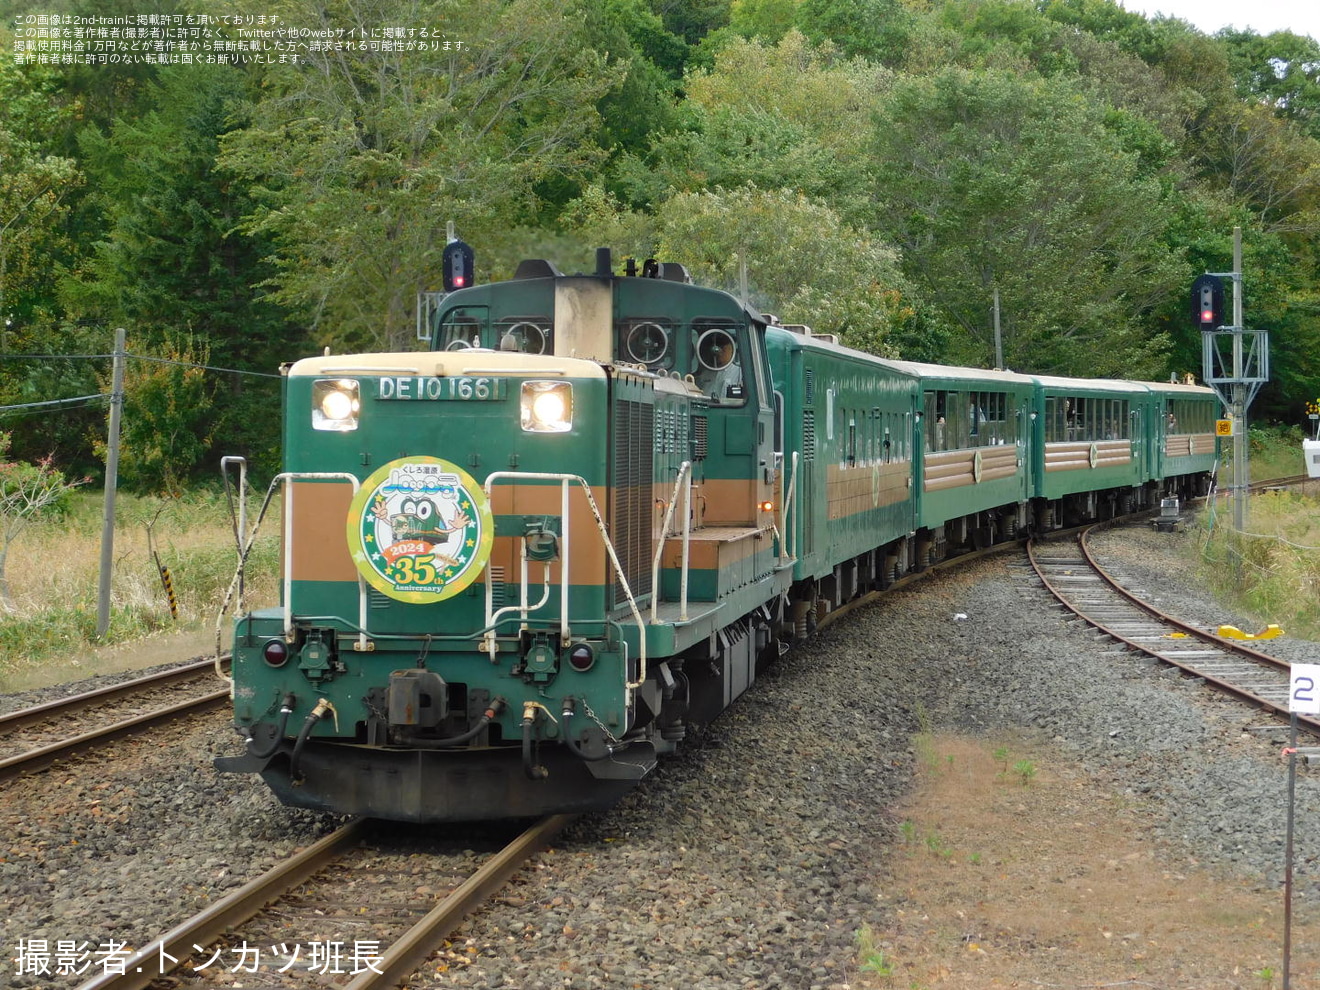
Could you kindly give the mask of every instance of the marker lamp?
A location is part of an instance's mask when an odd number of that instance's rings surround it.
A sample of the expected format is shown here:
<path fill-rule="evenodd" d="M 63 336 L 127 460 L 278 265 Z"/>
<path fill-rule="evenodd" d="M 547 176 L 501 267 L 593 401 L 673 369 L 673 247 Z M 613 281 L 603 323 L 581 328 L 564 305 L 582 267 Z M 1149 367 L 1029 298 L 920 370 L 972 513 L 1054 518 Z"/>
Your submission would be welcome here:
<path fill-rule="evenodd" d="M 357 430 L 360 410 L 359 382 L 347 379 L 324 379 L 313 382 L 312 399 L 312 425 L 315 430 L 344 432 Z"/>
<path fill-rule="evenodd" d="M 560 381 L 525 381 L 521 387 L 520 405 L 521 427 L 523 431 L 537 433 L 563 433 L 571 430 L 573 416 L 572 384 Z"/>

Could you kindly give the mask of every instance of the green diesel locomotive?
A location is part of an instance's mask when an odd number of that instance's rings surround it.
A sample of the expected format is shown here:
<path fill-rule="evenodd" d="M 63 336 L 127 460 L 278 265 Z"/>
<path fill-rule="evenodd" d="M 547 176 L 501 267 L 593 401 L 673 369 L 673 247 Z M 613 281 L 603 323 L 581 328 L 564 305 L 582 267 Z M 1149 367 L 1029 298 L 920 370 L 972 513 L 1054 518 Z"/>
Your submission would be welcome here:
<path fill-rule="evenodd" d="M 693 285 L 682 265 L 650 262 L 617 275 L 604 248 L 593 274 L 564 275 L 544 260 L 524 262 L 510 281 L 453 290 L 434 307 L 428 351 L 314 357 L 290 365 L 285 377 L 284 470 L 273 483 L 283 507 L 283 587 L 280 605 L 236 620 L 232 670 L 234 717 L 246 753 L 216 760 L 222 771 L 259 773 L 284 803 L 327 811 L 423 822 L 491 819 L 606 807 L 748 688 L 759 668 L 836 607 L 955 552 L 1069 522 L 1154 505 L 1162 495 L 1203 491 L 1215 462 L 1214 434 L 1171 435 L 1159 386 L 1054 379 L 881 360 L 753 310 L 727 293 Z M 1178 386 L 1178 407 L 1203 426 L 1216 408 L 1212 390 Z M 1083 417 L 1091 408 L 1125 419 L 1119 437 Z"/>

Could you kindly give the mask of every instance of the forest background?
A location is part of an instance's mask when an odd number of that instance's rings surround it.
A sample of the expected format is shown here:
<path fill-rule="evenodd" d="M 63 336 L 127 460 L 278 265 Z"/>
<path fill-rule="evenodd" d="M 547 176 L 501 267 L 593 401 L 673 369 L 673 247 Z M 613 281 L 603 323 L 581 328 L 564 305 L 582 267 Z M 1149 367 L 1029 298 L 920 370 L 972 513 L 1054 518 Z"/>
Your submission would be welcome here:
<path fill-rule="evenodd" d="M 314 352 L 415 348 L 415 295 L 437 287 L 447 221 L 475 248 L 479 280 L 508 278 L 521 257 L 550 257 L 565 271 L 591 270 L 593 248 L 684 263 L 698 281 L 736 290 L 745 260 L 754 305 L 879 355 L 992 367 L 992 297 L 999 294 L 1005 365 L 1017 371 L 1162 380 L 1201 369 L 1201 340 L 1188 315 L 1194 276 L 1232 268 L 1232 228 L 1243 229 L 1246 325 L 1270 331 L 1273 375 L 1252 414 L 1297 424 L 1320 386 L 1320 45 L 1311 37 L 1226 30 L 1210 37 L 1178 19 L 1147 19 L 1106 0 L 236 0 L 54 0 L 38 5 L 0 0 L 0 408 L 15 461 L 52 460 L 71 474 L 100 474 L 114 327 L 126 327 L 129 346 L 120 481 L 143 492 L 174 491 L 215 474 L 220 456 L 241 453 L 264 474 L 278 469 L 279 364 Z M 313 31 L 426 31 L 450 43 L 434 51 L 305 51 L 295 64 L 38 65 L 16 56 L 15 34 L 27 14 L 120 15 L 210 13 L 258 17 Z"/>

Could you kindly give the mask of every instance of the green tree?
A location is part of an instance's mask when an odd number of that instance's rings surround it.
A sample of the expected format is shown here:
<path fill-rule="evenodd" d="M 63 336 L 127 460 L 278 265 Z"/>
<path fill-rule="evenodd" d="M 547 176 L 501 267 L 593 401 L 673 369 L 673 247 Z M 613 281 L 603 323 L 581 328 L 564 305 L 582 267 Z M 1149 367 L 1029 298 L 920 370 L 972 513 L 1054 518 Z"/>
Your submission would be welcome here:
<path fill-rule="evenodd" d="M 1181 281 L 1183 268 L 1164 240 L 1171 209 L 1160 179 L 1143 176 L 1140 162 L 1105 125 L 1106 112 L 1068 83 L 998 73 L 949 70 L 933 78 L 907 78 L 895 85 L 877 122 L 873 147 L 877 232 L 902 248 L 905 271 L 957 333 L 945 359 L 988 366 L 994 361 L 992 301 L 999 291 L 1006 364 L 1018 370 L 1100 375 L 1150 375 L 1158 373 L 1166 341 L 1148 335 L 1140 317 Z"/>
<path fill-rule="evenodd" d="M 785 323 L 808 323 L 816 332 L 839 334 L 849 345 L 876 353 L 894 355 L 889 335 L 914 320 L 913 297 L 893 250 L 846 223 L 829 207 L 790 190 L 762 190 L 747 188 L 678 193 L 660 205 L 653 215 L 627 212 L 598 188 L 578 202 L 576 210 L 566 216 L 585 237 L 612 244 L 637 257 L 655 257 L 684 264 L 697 282 L 740 294 L 744 264 L 746 268 L 749 303 L 775 314 Z"/>
<path fill-rule="evenodd" d="M 791 30 L 774 46 L 754 39 L 731 38 L 718 53 L 713 69 L 691 72 L 686 82 L 687 97 L 683 112 L 684 126 L 656 135 L 647 154 L 625 156 L 614 170 L 612 187 L 632 204 L 644 206 L 661 202 L 673 192 L 750 185 L 765 189 L 789 188 L 827 202 L 849 218 L 858 216 L 867 197 L 865 143 L 875 92 L 888 83 L 888 71 L 862 62 L 841 60 L 830 47 L 816 48 L 799 31 Z"/>
<path fill-rule="evenodd" d="M 454 220 L 466 239 L 479 244 L 485 232 L 506 230 L 536 216 L 538 183 L 587 175 L 603 156 L 590 137 L 600 124 L 595 104 L 619 79 L 602 56 L 583 43 L 580 13 L 554 0 L 477 0 L 457 8 L 444 2 L 407 4 L 407 20 L 443 21 L 464 44 L 448 52 L 367 52 L 311 54 L 306 64 L 270 74 L 247 127 L 225 136 L 221 163 L 235 180 L 249 184 L 260 205 L 247 216 L 243 230 L 271 240 L 275 273 L 267 282 L 272 299 L 306 316 L 317 342 L 347 348 L 404 349 L 415 339 L 415 294 L 437 282 L 446 220 Z M 293 23 L 343 25 L 366 20 L 369 0 L 343 0 L 327 5 L 291 0 L 277 9 Z M 403 18 L 404 6 L 372 3 L 372 16 Z"/>
<path fill-rule="evenodd" d="M 815 43 L 829 41 L 847 56 L 866 58 L 889 65 L 897 65 L 903 60 L 912 27 L 913 16 L 901 0 L 799 0 L 796 27 Z"/>
<path fill-rule="evenodd" d="M 170 493 L 181 491 L 191 479 L 192 470 L 211 450 L 213 422 L 209 412 L 213 402 L 214 388 L 202 367 L 210 358 L 205 344 L 187 331 L 170 332 L 152 354 L 136 356 L 127 366 L 124 381 L 125 399 L 122 422 L 120 472 L 125 485 L 145 492 Z"/>
<path fill-rule="evenodd" d="M 732 31 L 746 38 L 752 38 L 771 43 L 777 42 L 796 24 L 798 0 L 732 0 L 729 26 Z"/>
<path fill-rule="evenodd" d="M 221 138 L 236 126 L 235 111 L 243 106 L 252 80 L 236 67 L 167 67 L 145 93 L 151 107 L 136 119 L 120 120 L 105 134 L 92 127 L 81 134 L 81 151 L 94 191 L 89 198 L 103 219 L 103 233 L 63 282 L 61 298 L 70 316 L 129 330 L 130 351 L 171 352 L 180 336 L 205 339 L 210 360 L 223 368 L 274 373 L 280 361 L 305 350 L 301 335 L 278 306 L 261 297 L 257 285 L 272 273 L 262 257 L 268 245 L 236 228 L 253 205 L 244 188 L 215 171 Z M 227 453 L 242 454 L 267 469 L 274 466 L 279 437 L 268 417 L 259 414 L 274 398 L 270 386 L 248 388 L 242 375 L 215 376 L 202 387 L 206 397 L 194 410 L 210 409 L 210 419 L 191 421 L 203 435 L 224 436 Z M 165 435 L 157 442 L 171 451 L 173 481 L 216 463 L 204 446 L 185 445 Z M 143 477 L 150 487 L 162 483 L 150 470 Z"/>
<path fill-rule="evenodd" d="M 1215 111 L 1198 134 L 1199 161 L 1204 175 L 1253 212 L 1265 231 L 1297 233 L 1313 238 L 1320 233 L 1320 142 L 1289 122 L 1274 115 L 1269 108 L 1257 103 L 1230 103 Z"/>
<path fill-rule="evenodd" d="M 1228 47 L 1229 66 L 1239 95 L 1247 100 L 1262 99 L 1282 117 L 1295 121 L 1313 137 L 1320 138 L 1320 40 L 1286 31 L 1262 35 L 1253 32 L 1225 29 L 1215 36 Z"/>
<path fill-rule="evenodd" d="M 68 210 L 68 196 L 82 184 L 82 176 L 74 159 L 51 152 L 59 126 L 71 111 L 52 107 L 61 84 L 56 73 L 42 66 L 17 66 L 10 60 L 0 60 L 0 351 L 20 349 L 32 343 L 35 324 L 51 316 L 53 291 L 51 259 L 68 246 L 60 226 Z M 0 46 L 8 46 L 8 33 L 0 29 Z"/>
<path fill-rule="evenodd" d="M 601 148 L 615 155 L 644 149 L 651 133 L 670 126 L 674 118 L 678 84 L 687 56 L 687 44 L 667 31 L 661 19 L 649 9 L 644 0 L 589 0 L 584 6 L 584 41 L 596 51 L 607 53 L 607 61 L 616 81 L 597 103 L 601 121 L 597 140 Z M 575 194 L 581 187 L 563 182 Z"/>

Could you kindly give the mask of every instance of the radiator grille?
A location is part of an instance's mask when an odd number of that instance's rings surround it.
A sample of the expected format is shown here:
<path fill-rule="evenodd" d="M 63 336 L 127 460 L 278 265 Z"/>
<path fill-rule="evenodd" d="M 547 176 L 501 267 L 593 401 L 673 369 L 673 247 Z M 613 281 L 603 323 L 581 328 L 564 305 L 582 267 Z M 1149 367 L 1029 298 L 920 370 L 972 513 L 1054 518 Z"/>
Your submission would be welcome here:
<path fill-rule="evenodd" d="M 640 598 L 651 593 L 653 447 L 655 440 L 654 406 L 629 400 L 619 400 L 616 405 L 614 424 L 615 471 L 610 532 L 625 577 L 635 597 Z M 627 601 L 621 582 L 615 576 L 613 605 L 620 605 Z"/>
<path fill-rule="evenodd" d="M 814 369 L 805 369 L 804 374 L 804 405 L 810 405 L 814 403 L 815 379 Z"/>
<path fill-rule="evenodd" d="M 804 418 L 803 427 L 803 446 L 802 455 L 805 460 L 813 460 L 816 455 L 816 440 L 814 418 L 814 411 L 805 410 L 803 414 Z"/>
<path fill-rule="evenodd" d="M 692 451 L 691 456 L 694 461 L 704 460 L 708 454 L 708 419 L 704 416 L 695 416 L 692 418 L 691 431 Z"/>

